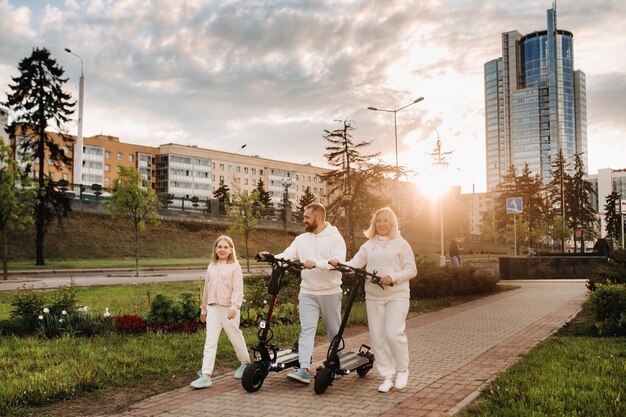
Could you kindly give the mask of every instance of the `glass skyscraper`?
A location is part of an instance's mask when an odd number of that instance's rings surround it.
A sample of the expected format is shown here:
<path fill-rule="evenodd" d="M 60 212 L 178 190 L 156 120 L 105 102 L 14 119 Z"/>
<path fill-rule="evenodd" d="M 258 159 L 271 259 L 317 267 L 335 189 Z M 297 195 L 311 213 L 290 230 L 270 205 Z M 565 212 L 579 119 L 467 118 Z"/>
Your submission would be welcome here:
<path fill-rule="evenodd" d="M 547 11 L 547 29 L 522 35 L 517 31 L 502 33 L 502 57 L 484 63 L 486 140 L 487 186 L 490 192 L 507 172 L 512 163 L 519 172 L 526 162 L 534 173 L 540 173 L 545 184 L 551 181 L 551 163 L 561 151 L 566 160 L 571 161 L 574 154 L 579 153 L 587 167 L 586 90 L 584 73 L 574 69 L 573 36 L 571 32 L 556 28 L 556 8 Z"/>

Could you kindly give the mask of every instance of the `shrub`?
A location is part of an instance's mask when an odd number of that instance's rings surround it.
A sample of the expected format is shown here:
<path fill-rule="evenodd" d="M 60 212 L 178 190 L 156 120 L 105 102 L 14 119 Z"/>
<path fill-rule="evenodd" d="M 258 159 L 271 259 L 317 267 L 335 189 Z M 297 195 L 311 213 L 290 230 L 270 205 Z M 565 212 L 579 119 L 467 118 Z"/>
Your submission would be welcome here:
<path fill-rule="evenodd" d="M 78 307 L 76 297 L 76 288 L 72 282 L 69 287 L 63 287 L 53 292 L 51 297 L 49 309 L 51 314 L 60 315 L 62 311 L 70 312 L 71 311 L 75 311 Z"/>
<path fill-rule="evenodd" d="M 616 250 L 612 253 L 606 266 L 602 266 L 597 269 L 595 274 L 588 281 L 587 286 L 590 290 L 594 291 L 599 284 L 607 284 L 609 283 L 626 285 L 626 250 L 622 249 L 620 250 Z"/>
<path fill-rule="evenodd" d="M 147 317 L 147 322 L 151 324 L 177 321 L 181 315 L 181 310 L 178 304 L 174 302 L 174 300 L 166 295 L 162 294 L 157 294 L 152 301 L 150 311 Z"/>
<path fill-rule="evenodd" d="M 613 284 L 599 284 L 591 294 L 590 299 L 592 308 L 595 314 L 596 324 L 600 333 L 604 335 L 626 335 L 626 286 Z"/>
<path fill-rule="evenodd" d="M 18 323 L 18 327 L 22 325 L 25 331 L 31 331 L 37 328 L 38 324 L 38 316 L 42 313 L 46 303 L 46 300 L 43 292 L 36 291 L 31 288 L 27 288 L 24 286 L 19 289 L 17 294 L 11 303 L 12 308 L 11 317 L 14 321 Z"/>
<path fill-rule="evenodd" d="M 186 321 L 194 322 L 198 322 L 199 318 L 200 310 L 200 302 L 195 294 L 191 292 L 183 292 L 180 296 L 180 313 L 179 320 Z"/>
<path fill-rule="evenodd" d="M 492 291 L 495 287 L 499 279 L 495 274 L 488 274 L 469 266 L 464 266 L 460 268 L 444 267 L 439 267 L 434 261 L 418 260 L 417 265 L 417 277 L 410 280 L 411 298 L 438 298 L 448 296 L 453 296 L 479 294 Z"/>

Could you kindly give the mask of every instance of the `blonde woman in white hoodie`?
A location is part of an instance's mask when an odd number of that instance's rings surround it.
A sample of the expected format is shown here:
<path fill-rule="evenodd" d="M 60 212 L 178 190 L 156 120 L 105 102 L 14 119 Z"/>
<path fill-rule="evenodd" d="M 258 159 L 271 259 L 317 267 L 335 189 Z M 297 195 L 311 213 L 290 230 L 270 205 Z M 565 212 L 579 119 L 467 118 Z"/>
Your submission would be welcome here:
<path fill-rule="evenodd" d="M 323 205 L 316 203 L 305 206 L 303 219 L 306 232 L 298 236 L 284 252 L 273 256 L 278 258 L 302 261 L 303 266 L 299 296 L 299 309 L 301 328 L 299 339 L 299 356 L 300 368 L 286 376 L 291 380 L 306 384 L 311 382 L 310 369 L 316 331 L 320 314 L 330 342 L 338 332 L 341 323 L 342 277 L 340 272 L 332 269 L 328 262 L 334 258 L 344 261 L 346 253 L 345 242 L 336 227 L 325 221 L 326 211 Z M 262 252 L 258 254 L 263 258 L 269 252 Z"/>
<path fill-rule="evenodd" d="M 241 364 L 235 373 L 234 377 L 240 380 L 250 359 L 249 353 L 242 333 L 239 327 L 240 321 L 240 308 L 243 301 L 243 277 L 242 270 L 237 260 L 234 244 L 231 238 L 227 236 L 221 236 L 216 239 L 213 249 L 212 259 L 206 270 L 201 309 L 200 321 L 206 324 L 206 334 L 201 375 L 189 385 L 195 388 L 206 388 L 212 385 L 211 376 L 214 366 L 220 333 L 223 328 L 230 341 Z"/>
<path fill-rule="evenodd" d="M 413 251 L 407 241 L 400 236 L 396 214 L 389 208 L 382 208 L 373 215 L 369 229 L 363 232 L 368 239 L 361 247 L 353 259 L 345 264 L 362 269 L 365 265 L 368 272 L 377 272 L 384 289 L 366 280 L 365 286 L 367 315 L 370 336 L 376 360 L 375 362 L 377 370 L 384 379 L 378 388 L 378 392 L 387 392 L 394 387 L 399 390 L 406 388 L 409 375 L 408 367 L 409 359 L 408 343 L 405 331 L 405 322 L 409 311 L 410 293 L 409 280 L 415 277 L 417 272 Z M 330 263 L 336 266 L 340 260 L 334 258 Z"/>

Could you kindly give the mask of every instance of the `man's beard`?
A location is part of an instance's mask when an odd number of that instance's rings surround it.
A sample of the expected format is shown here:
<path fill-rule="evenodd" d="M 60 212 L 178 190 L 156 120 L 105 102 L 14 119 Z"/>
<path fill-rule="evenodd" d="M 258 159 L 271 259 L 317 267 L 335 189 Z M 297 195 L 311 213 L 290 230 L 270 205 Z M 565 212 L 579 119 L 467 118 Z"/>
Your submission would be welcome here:
<path fill-rule="evenodd" d="M 314 223 L 308 224 L 305 225 L 305 231 L 310 233 L 314 231 L 316 229 L 317 225 L 317 224 L 315 221 Z"/>

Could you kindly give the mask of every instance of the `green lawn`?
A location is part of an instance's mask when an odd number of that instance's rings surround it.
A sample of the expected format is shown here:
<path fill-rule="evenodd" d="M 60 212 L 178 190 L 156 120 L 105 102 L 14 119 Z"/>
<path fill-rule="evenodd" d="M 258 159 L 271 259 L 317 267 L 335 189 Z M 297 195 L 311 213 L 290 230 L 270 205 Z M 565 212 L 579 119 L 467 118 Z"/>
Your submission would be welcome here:
<path fill-rule="evenodd" d="M 541 343 L 521 360 L 495 379 L 483 390 L 481 399 L 464 411 L 463 416 L 505 417 L 511 416 L 571 416 L 590 417 L 626 416 L 626 337 L 591 337 L 585 335 L 590 316 L 587 312 L 583 312 L 585 323 L 579 324 L 578 329 L 567 329 Z"/>

